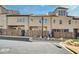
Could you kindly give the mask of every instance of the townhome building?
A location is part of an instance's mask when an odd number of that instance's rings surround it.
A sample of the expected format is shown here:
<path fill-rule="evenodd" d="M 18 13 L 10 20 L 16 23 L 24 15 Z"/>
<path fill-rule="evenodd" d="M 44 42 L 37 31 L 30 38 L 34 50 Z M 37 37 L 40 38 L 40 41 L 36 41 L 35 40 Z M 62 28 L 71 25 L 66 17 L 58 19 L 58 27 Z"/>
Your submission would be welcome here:
<path fill-rule="evenodd" d="M 18 34 L 19 36 L 23 33 L 20 31 L 24 30 L 25 31 L 24 35 L 26 36 L 37 37 L 43 36 L 41 37 L 46 37 L 50 36 L 51 37 L 62 38 L 60 37 L 65 38 L 75 38 L 79 37 L 79 16 L 69 16 L 67 10 L 69 9 L 67 8 L 62 7 L 58 7 L 54 10 L 56 11 L 51 12 L 47 12 L 49 13 L 45 15 L 34 15 L 36 14 L 30 15 L 23 15 L 17 12 L 13 12 L 13 9 L 11 13 L 11 9 L 10 12 L 7 12 L 7 10 L 4 6 L 0 6 L 0 34 L 3 35 L 13 35 L 17 36 Z"/>

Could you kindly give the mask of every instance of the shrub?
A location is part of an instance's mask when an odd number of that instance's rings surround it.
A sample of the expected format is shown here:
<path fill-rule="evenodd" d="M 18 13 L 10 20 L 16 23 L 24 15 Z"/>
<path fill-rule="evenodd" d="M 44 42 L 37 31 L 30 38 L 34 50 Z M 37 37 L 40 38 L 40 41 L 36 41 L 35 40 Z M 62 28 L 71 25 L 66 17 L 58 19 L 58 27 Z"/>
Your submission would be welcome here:
<path fill-rule="evenodd" d="M 74 41 L 71 39 L 67 40 L 66 39 L 65 43 L 71 45 L 72 45 Z"/>
<path fill-rule="evenodd" d="M 71 45 L 75 46 L 79 46 L 79 42 L 75 42 L 74 40 L 70 39 L 71 40 L 66 40 L 65 43 Z"/>
<path fill-rule="evenodd" d="M 74 42 L 74 46 L 79 46 L 79 42 Z"/>

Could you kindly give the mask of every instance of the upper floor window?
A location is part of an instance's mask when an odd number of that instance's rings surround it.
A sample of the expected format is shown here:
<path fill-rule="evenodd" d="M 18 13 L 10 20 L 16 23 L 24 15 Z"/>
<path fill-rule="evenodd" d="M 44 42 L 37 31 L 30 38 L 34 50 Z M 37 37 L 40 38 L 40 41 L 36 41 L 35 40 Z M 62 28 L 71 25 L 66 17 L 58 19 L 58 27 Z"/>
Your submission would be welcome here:
<path fill-rule="evenodd" d="M 69 24 L 71 24 L 71 20 L 69 20 Z"/>
<path fill-rule="evenodd" d="M 30 20 L 33 22 L 33 19 Z"/>
<path fill-rule="evenodd" d="M 61 21 L 60 19 L 59 24 L 62 24 L 62 20 Z"/>
<path fill-rule="evenodd" d="M 21 17 L 17 18 L 17 22 L 25 22 L 25 18 L 22 17 L 20 18 Z"/>
<path fill-rule="evenodd" d="M 42 20 L 44 24 L 48 23 L 48 19 L 42 19 L 44 20 L 40 19 L 39 22 L 40 23 L 42 23 Z"/>
<path fill-rule="evenodd" d="M 44 19 L 44 23 L 48 23 L 48 19 Z"/>
<path fill-rule="evenodd" d="M 40 18 L 39 23 L 42 23 L 42 20 Z"/>
<path fill-rule="evenodd" d="M 54 18 L 53 23 L 55 23 L 56 22 Z"/>

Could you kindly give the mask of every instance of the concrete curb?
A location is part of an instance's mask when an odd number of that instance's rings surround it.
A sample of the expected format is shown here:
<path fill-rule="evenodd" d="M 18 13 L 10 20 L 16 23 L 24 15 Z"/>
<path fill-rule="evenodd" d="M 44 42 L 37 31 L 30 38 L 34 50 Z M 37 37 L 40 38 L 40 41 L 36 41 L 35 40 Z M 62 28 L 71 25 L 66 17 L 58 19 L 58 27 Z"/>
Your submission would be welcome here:
<path fill-rule="evenodd" d="M 32 42 L 32 38 L 31 37 L 19 36 L 12 36 L 4 35 L 0 35 L 0 39 L 11 40 L 13 40 L 24 41 Z"/>
<path fill-rule="evenodd" d="M 78 53 L 66 46 L 66 48 L 73 52 L 74 54 L 78 54 Z"/>
<path fill-rule="evenodd" d="M 14 36 L 4 35 L 0 35 L 0 37 L 11 37 L 22 38 L 29 38 L 31 37 L 21 36 Z"/>
<path fill-rule="evenodd" d="M 72 49 L 67 48 L 63 42 L 60 42 L 60 44 L 61 46 L 72 54 L 77 54 L 75 53 L 71 50 Z"/>

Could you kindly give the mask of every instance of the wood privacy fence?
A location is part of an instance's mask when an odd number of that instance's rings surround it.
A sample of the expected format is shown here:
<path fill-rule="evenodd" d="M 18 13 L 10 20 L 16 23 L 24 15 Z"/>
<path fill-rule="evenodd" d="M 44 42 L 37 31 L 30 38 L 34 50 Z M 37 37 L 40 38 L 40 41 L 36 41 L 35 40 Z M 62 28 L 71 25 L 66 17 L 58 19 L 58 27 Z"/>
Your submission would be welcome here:
<path fill-rule="evenodd" d="M 74 36 L 72 35 L 75 35 L 71 32 L 54 32 L 54 37 L 59 38 L 61 37 L 66 38 L 73 38 Z"/>
<path fill-rule="evenodd" d="M 5 29 L 7 30 L 3 29 L 0 29 L 0 35 L 4 35 L 17 36 L 21 36 L 21 30 L 11 29 Z M 74 36 L 74 34 L 70 32 L 54 32 L 53 35 L 53 37 L 58 38 L 62 38 L 60 37 L 67 38 L 73 38 Z M 40 30 L 28 30 L 30 31 L 25 31 L 25 36 L 35 37 L 39 37 L 42 36 L 42 31 Z M 49 35 L 48 36 L 48 31 L 43 31 L 43 37 L 48 37 Z M 52 35 L 52 34 L 51 33 L 51 35 Z"/>
<path fill-rule="evenodd" d="M 8 35 L 13 36 L 17 36 L 21 35 L 20 31 L 15 29 L 3 29 L 1 30 L 0 31 L 0 35 Z"/>
<path fill-rule="evenodd" d="M 0 30 L 0 35 L 4 35 L 17 36 L 21 36 L 21 30 L 11 29 L 2 30 L 4 29 Z M 25 31 L 25 36 L 35 37 L 39 37 L 42 36 L 42 31 L 40 30 L 28 30 L 30 31 Z M 43 31 L 43 35 L 44 37 L 48 37 L 48 31 Z"/>
<path fill-rule="evenodd" d="M 28 31 L 29 36 L 34 37 L 38 37 L 42 36 L 42 31 L 40 30 L 32 30 Z M 48 31 L 43 31 L 43 35 L 44 37 L 48 37 Z"/>
<path fill-rule="evenodd" d="M 16 36 L 20 36 L 21 34 L 20 35 L 21 31 L 14 29 L 7 29 L 6 35 L 7 33 L 7 35 Z"/>

